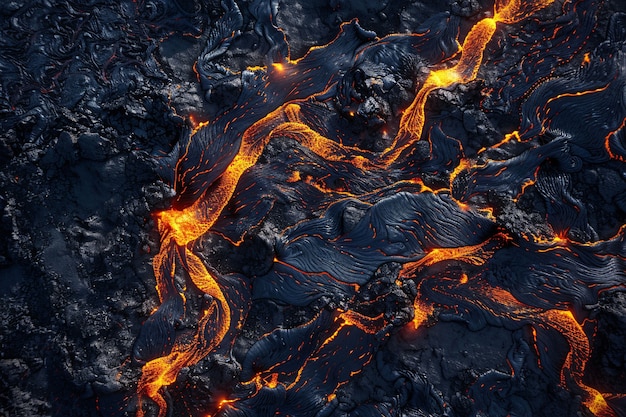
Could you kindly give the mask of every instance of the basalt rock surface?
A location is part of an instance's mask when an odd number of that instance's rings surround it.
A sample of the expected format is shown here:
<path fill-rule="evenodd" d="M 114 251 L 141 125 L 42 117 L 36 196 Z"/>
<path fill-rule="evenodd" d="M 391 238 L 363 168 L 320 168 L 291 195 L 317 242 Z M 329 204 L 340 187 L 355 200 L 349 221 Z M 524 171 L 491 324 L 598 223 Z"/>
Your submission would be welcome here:
<path fill-rule="evenodd" d="M 402 117 L 434 71 L 455 65 L 466 51 L 458 47 L 476 24 L 494 14 L 494 1 L 397 1 L 27 0 L 0 4 L 0 415 L 10 417 L 159 415 L 188 416 L 626 416 L 626 23 L 626 6 L 620 1 L 559 1 L 510 23 L 498 22 L 475 79 L 432 90 L 425 105 L 421 134 L 395 155 L 388 150 L 404 142 Z M 185 242 L 164 226 L 163 216 L 218 197 L 247 137 L 268 139 L 251 166 L 240 172 L 235 186 L 208 230 Z M 197 353 L 151 396 L 147 364 L 178 351 Z M 228 306 L 194 279 L 202 264 L 214 279 Z M 229 312 L 229 329 L 218 336 L 225 312 Z"/>

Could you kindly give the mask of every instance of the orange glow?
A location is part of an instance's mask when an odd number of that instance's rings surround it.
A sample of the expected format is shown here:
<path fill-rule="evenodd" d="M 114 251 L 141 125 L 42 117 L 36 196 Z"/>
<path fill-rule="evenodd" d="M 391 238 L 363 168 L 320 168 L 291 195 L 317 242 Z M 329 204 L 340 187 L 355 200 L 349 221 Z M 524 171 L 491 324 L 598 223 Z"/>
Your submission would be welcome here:
<path fill-rule="evenodd" d="M 547 326 L 555 329 L 566 338 L 570 349 L 561 370 L 561 383 L 566 387 L 567 377 L 572 378 L 579 387 L 584 390 L 583 404 L 597 416 L 608 417 L 617 416 L 606 402 L 602 394 L 593 388 L 586 385 L 582 382 L 584 370 L 590 355 L 590 347 L 588 337 L 570 310 L 544 310 L 526 305 L 517 300 L 511 293 L 503 289 L 484 285 L 481 290 L 489 300 L 498 304 L 498 309 L 484 305 L 483 307 L 497 316 L 499 315 L 518 320 L 533 318 L 538 321 L 540 325 Z M 533 328 L 533 334 L 536 342 L 537 333 Z M 541 352 L 535 351 L 539 357 Z"/>
<path fill-rule="evenodd" d="M 242 173 L 256 162 L 269 138 L 267 129 L 286 119 L 281 108 L 254 124 L 244 133 L 240 151 L 222 175 L 222 180 L 188 208 L 181 210 L 170 209 L 157 214 L 158 226 L 161 236 L 161 249 L 154 261 L 154 271 L 157 283 L 157 290 L 162 301 L 166 281 L 163 275 L 163 265 L 171 264 L 170 277 L 174 274 L 176 263 L 175 246 L 184 252 L 183 266 L 198 289 L 213 297 L 214 302 L 201 318 L 195 335 L 192 340 L 185 344 L 175 346 L 170 354 L 153 360 L 144 365 L 137 389 L 140 402 L 138 417 L 142 417 L 141 398 L 146 395 L 159 406 L 159 417 L 165 416 L 167 412 L 167 405 L 160 391 L 162 387 L 172 384 L 182 368 L 192 365 L 204 357 L 219 344 L 230 328 L 231 320 L 231 312 L 227 301 L 216 280 L 211 276 L 202 262 L 187 245 L 207 232 L 215 222 L 232 195 Z M 208 325 L 216 326 L 213 340 L 205 340 L 205 330 Z"/>
<path fill-rule="evenodd" d="M 200 212 L 202 205 L 199 200 L 195 204 L 183 210 L 178 210 L 172 209 L 157 213 L 158 225 L 159 229 L 168 234 L 179 246 L 183 246 L 190 242 L 195 240 L 204 234 L 209 230 L 210 226 L 207 222 L 203 222 L 202 216 Z"/>
<path fill-rule="evenodd" d="M 547 100 L 546 105 L 552 102 L 553 101 L 560 99 L 564 97 L 574 97 L 592 94 L 604 91 L 609 87 L 609 83 L 603 87 L 598 88 L 591 90 L 587 90 L 578 92 L 570 93 L 563 93 L 551 98 Z"/>
<path fill-rule="evenodd" d="M 383 317 L 383 313 L 373 318 L 366 316 L 351 310 L 348 310 L 341 313 L 340 318 L 343 319 L 345 325 L 349 325 L 354 326 L 358 328 L 364 332 L 370 334 L 375 334 L 382 327 Z"/>
<path fill-rule="evenodd" d="M 521 142 L 522 140 L 518 131 L 517 130 L 510 133 L 506 134 L 505 134 L 504 138 L 498 143 L 491 146 L 489 148 L 492 149 L 498 148 L 514 140 Z M 481 148 L 478 152 L 478 154 L 484 152 L 487 148 Z"/>
<path fill-rule="evenodd" d="M 430 93 L 436 89 L 450 86 L 457 83 L 467 83 L 475 78 L 481 63 L 484 49 L 495 31 L 496 25 L 494 19 L 488 18 L 480 21 L 470 30 L 462 46 L 461 58 L 457 64 L 449 68 L 430 72 L 410 106 L 404 111 L 400 123 L 400 128 L 392 146 L 385 151 L 383 155 L 385 162 L 389 164 L 396 160 L 400 153 L 413 142 L 420 139 L 425 119 L 424 107 Z"/>
<path fill-rule="evenodd" d="M 504 140 L 505 143 L 510 141 L 514 139 L 518 141 L 521 141 L 520 135 L 518 130 L 514 131 L 505 135 Z M 501 145 L 496 145 L 496 147 L 499 146 Z"/>
<path fill-rule="evenodd" d="M 462 261 L 468 264 L 475 265 L 483 265 L 492 254 L 494 249 L 485 249 L 486 246 L 492 243 L 496 243 L 497 247 L 509 238 L 500 233 L 495 235 L 490 239 L 480 244 L 461 247 L 443 248 L 435 248 L 427 252 L 423 258 L 413 262 L 409 262 L 404 265 L 400 276 L 409 276 L 415 273 L 418 268 L 424 266 L 430 266 L 440 262 L 455 260 Z"/>
<path fill-rule="evenodd" d="M 293 171 L 290 176 L 286 181 L 289 183 L 292 183 L 300 181 L 302 179 L 299 171 Z"/>
<path fill-rule="evenodd" d="M 533 1 L 511 0 L 504 4 L 502 0 L 499 0 L 496 5 L 496 12 L 493 18 L 499 22 L 510 24 L 515 23 L 540 10 L 548 6 L 554 2 L 554 0 L 537 0 Z"/>
<path fill-rule="evenodd" d="M 583 397 L 583 404 L 593 413 L 597 416 L 606 417 L 616 417 L 616 415 L 606 402 L 603 396 L 595 389 L 586 385 L 582 381 L 583 373 L 590 354 L 590 350 L 589 341 L 581 326 L 570 311 L 556 310 L 549 310 L 541 315 L 546 317 L 548 322 L 560 332 L 567 339 L 571 349 L 567 357 L 561 373 L 562 384 L 565 384 L 565 370 L 568 370 L 575 381 L 587 394 Z"/>
<path fill-rule="evenodd" d="M 267 387 L 272 388 L 276 388 L 279 382 L 279 375 L 276 373 L 271 373 L 269 379 L 265 379 L 265 380 Z"/>
<path fill-rule="evenodd" d="M 518 202 L 521 197 L 525 192 L 528 187 L 535 185 L 540 166 L 537 166 L 533 173 L 533 177 L 528 179 L 522 183 L 521 187 L 518 193 L 513 199 L 514 202 Z"/>
<path fill-rule="evenodd" d="M 272 66 L 276 71 L 280 73 L 284 72 L 285 69 L 283 64 L 281 63 L 273 63 Z"/>
<path fill-rule="evenodd" d="M 459 164 L 455 167 L 453 171 L 450 175 L 450 184 L 452 183 L 454 179 L 458 176 L 458 174 L 467 169 L 471 167 L 470 161 L 464 158 L 460 160 Z"/>
<path fill-rule="evenodd" d="M 434 312 L 434 308 L 431 304 L 427 304 L 423 301 L 417 297 L 414 301 L 414 312 L 413 325 L 415 330 L 427 323 L 428 319 Z"/>
<path fill-rule="evenodd" d="M 246 68 L 246 70 L 251 72 L 262 71 L 266 71 L 267 69 L 267 67 L 263 66 L 250 66 Z"/>
<path fill-rule="evenodd" d="M 417 262 L 420 265 L 429 266 L 439 262 L 451 260 L 455 259 L 462 260 L 467 263 L 475 265 L 482 265 L 487 259 L 475 254 L 478 247 L 474 246 L 465 246 L 467 247 L 443 248 L 436 248 L 427 253 L 423 259 Z M 412 264 L 406 264 L 410 266 Z"/>
<path fill-rule="evenodd" d="M 193 135 L 201 129 L 209 124 L 208 121 L 198 121 L 194 115 L 190 114 L 188 118 L 192 128 L 193 129 L 191 134 Z"/>
<path fill-rule="evenodd" d="M 509 24 L 514 23 L 551 4 L 555 0 L 543 0 L 523 3 L 519 0 L 511 0 L 506 3 L 498 2 L 493 18 L 485 18 L 474 25 L 467 35 L 461 47 L 461 56 L 457 64 L 451 67 L 430 72 L 410 106 L 403 112 L 400 123 L 400 127 L 392 145 L 383 152 L 382 159 L 386 165 L 393 163 L 399 156 L 412 142 L 420 140 L 425 120 L 424 106 L 431 92 L 439 88 L 446 88 L 458 83 L 467 83 L 476 79 L 483 57 L 483 53 L 487 45 L 492 38 L 498 22 Z"/>
<path fill-rule="evenodd" d="M 607 403 L 603 394 L 594 389 L 590 387 L 584 387 L 587 393 L 587 397 L 584 401 L 584 405 L 596 416 L 601 417 L 617 417 L 617 415 L 611 408 Z"/>
<path fill-rule="evenodd" d="M 626 126 L 626 117 L 622 122 L 618 128 L 613 131 L 608 133 L 605 137 L 604 146 L 611 159 L 617 160 L 622 162 L 626 162 L 626 158 L 620 155 L 615 154 L 612 150 L 610 140 L 615 135 Z"/>
<path fill-rule="evenodd" d="M 224 398 L 218 402 L 217 410 L 220 411 L 227 405 L 233 403 L 237 401 L 238 400 Z M 212 417 L 212 415 L 208 415 L 205 417 Z"/>
<path fill-rule="evenodd" d="M 484 51 L 495 34 L 498 23 L 512 24 L 551 4 L 554 0 L 542 0 L 527 2 L 497 0 L 493 17 L 480 20 L 471 28 L 457 54 L 445 63 L 448 67 L 431 70 L 417 91 L 414 100 L 402 114 L 398 131 L 390 146 L 379 155 L 354 147 L 346 146 L 307 125 L 300 106 L 304 101 L 287 103 L 267 114 L 247 129 L 242 136 L 239 150 L 221 176 L 190 206 L 180 210 L 170 209 L 155 213 L 161 240 L 160 252 L 152 260 L 160 302 L 167 299 L 177 268 L 181 268 L 198 290 L 213 297 L 210 306 L 201 314 L 195 334 L 182 341 L 177 340 L 169 354 L 149 361 L 143 367 L 137 390 L 141 402 L 137 414 L 142 417 L 141 399 L 148 397 L 159 407 L 158 417 L 167 416 L 167 406 L 162 389 L 175 382 L 181 369 L 195 364 L 219 345 L 232 327 L 231 306 L 217 276 L 213 276 L 193 249 L 194 242 L 210 231 L 231 199 L 242 175 L 258 161 L 267 144 L 274 138 L 283 137 L 291 139 L 327 161 L 346 163 L 364 171 L 388 168 L 409 147 L 421 138 L 425 123 L 425 106 L 429 96 L 435 90 L 476 80 L 482 64 Z M 518 320 L 533 319 L 534 323 L 558 330 L 566 339 L 571 349 L 561 369 L 562 384 L 569 378 L 585 391 L 583 403 L 593 413 L 602 417 L 614 415 L 602 394 L 582 383 L 583 372 L 590 354 L 589 340 L 571 312 L 562 310 L 544 310 L 523 304 L 508 291 L 487 285 L 477 290 L 483 297 L 470 301 L 495 315 Z M 509 237 L 499 233 L 486 241 L 473 246 L 432 248 L 420 260 L 404 264 L 400 277 L 414 276 L 420 268 L 448 261 L 464 262 L 463 267 L 483 265 Z M 384 315 L 369 317 L 350 309 L 335 315 L 334 331 L 321 345 L 320 349 L 335 339 L 347 325 L 369 334 L 376 334 L 386 325 Z M 418 293 L 413 302 L 414 316 L 412 322 L 415 330 L 425 325 L 435 312 L 435 305 L 421 297 L 418 283 Z M 333 190 L 322 181 L 294 170 L 286 182 L 293 183 L 304 181 L 324 193 L 337 193 L 352 197 L 350 190 Z M 298 61 L 286 60 L 282 63 L 274 63 L 269 67 L 249 67 L 249 71 L 268 70 L 268 78 L 276 80 L 288 78 Z M 285 377 L 269 369 L 251 379 L 258 387 L 276 388 L 279 384 L 286 385 Z M 476 163 L 463 157 L 449 175 L 450 190 L 455 179 Z M 465 290 L 472 288 L 480 277 L 463 273 L 451 284 Z M 605 137 L 605 147 L 611 158 L 626 162 L 623 157 L 612 152 L 609 139 L 626 125 L 625 118 L 619 128 Z M 521 141 L 519 131 L 513 131 L 491 148 L 496 148 L 514 140 Z M 595 93 L 608 87 L 595 90 L 564 94 L 551 98 L 546 104 L 563 97 Z M 549 243 L 564 246 L 569 242 L 565 236 L 554 236 Z M 190 115 L 194 135 L 209 122 L 198 122 Z M 524 183 L 515 202 L 534 181 L 537 175 L 536 170 L 534 176 Z M 292 388 L 301 378 L 304 365 L 287 388 Z M 421 191 L 432 191 L 419 179 L 406 181 L 423 186 Z M 222 399 L 219 403 L 219 409 L 235 400 Z M 458 202 L 457 207 L 469 211 L 471 206 Z M 493 208 L 481 209 L 493 218 Z M 583 58 L 583 63 L 591 62 L 588 52 Z M 332 402 L 337 396 L 333 393 L 326 398 Z M 275 257 L 273 263 L 284 263 Z M 537 339 L 537 331 L 533 328 L 533 336 Z M 347 113 L 354 118 L 354 110 Z M 440 191 L 447 192 L 444 185 Z"/>
<path fill-rule="evenodd" d="M 234 400 L 224 399 L 222 400 L 220 400 L 219 405 L 220 408 L 227 404 L 234 402 Z"/>
<path fill-rule="evenodd" d="M 348 153 L 349 151 L 360 152 L 360 149 L 344 146 L 319 134 L 308 126 L 300 122 L 288 122 L 280 125 L 271 132 L 271 137 L 280 136 L 289 137 L 294 139 L 318 155 L 330 161 L 348 161 L 353 165 L 364 170 L 369 169 L 373 166 L 368 159 L 358 155 L 355 156 Z"/>
<path fill-rule="evenodd" d="M 205 313 L 199 322 L 195 338 L 196 343 L 174 346 L 171 353 L 165 356 L 157 358 L 148 362 L 143 366 L 141 378 L 138 382 L 139 406 L 137 412 L 137 417 L 143 417 L 144 415 L 141 405 L 141 400 L 143 396 L 147 396 L 157 404 L 159 408 L 158 417 L 164 417 L 167 413 L 167 405 L 163 396 L 160 391 L 162 387 L 172 384 L 176 379 L 178 374 L 182 368 L 194 364 L 208 354 L 215 346 L 214 341 L 205 341 L 202 337 L 206 327 L 214 317 L 216 310 L 214 303 Z"/>
<path fill-rule="evenodd" d="M 336 338 L 340 331 L 346 326 L 354 326 L 367 333 L 372 334 L 381 329 L 374 328 L 378 324 L 379 326 L 382 318 L 382 314 L 374 318 L 371 318 L 350 310 L 340 312 L 342 313 L 336 318 L 340 323 L 336 330 L 322 343 L 322 347 L 326 345 Z"/>

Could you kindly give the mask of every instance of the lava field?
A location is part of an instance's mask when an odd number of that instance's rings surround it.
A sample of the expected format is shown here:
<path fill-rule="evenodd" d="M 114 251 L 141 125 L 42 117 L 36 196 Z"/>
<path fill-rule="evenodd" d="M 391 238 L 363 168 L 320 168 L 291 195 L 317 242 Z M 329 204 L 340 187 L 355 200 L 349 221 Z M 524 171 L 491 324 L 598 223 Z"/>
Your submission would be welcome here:
<path fill-rule="evenodd" d="M 0 417 L 7 417 L 265 417 L 626 417 L 626 4 L 621 0 L 431 0 L 419 1 L 363 0 L 7 0 L 0 7 Z"/>

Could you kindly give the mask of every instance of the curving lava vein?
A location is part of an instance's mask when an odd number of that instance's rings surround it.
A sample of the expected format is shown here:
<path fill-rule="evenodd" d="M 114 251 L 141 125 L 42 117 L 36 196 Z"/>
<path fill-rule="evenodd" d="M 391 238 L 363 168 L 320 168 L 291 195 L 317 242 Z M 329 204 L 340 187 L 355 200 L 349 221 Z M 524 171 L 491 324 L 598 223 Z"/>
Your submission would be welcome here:
<path fill-rule="evenodd" d="M 245 86 L 236 105 L 208 124 L 201 124 L 173 156 L 177 196 L 172 208 L 155 214 L 162 243 L 153 263 L 160 306 L 145 323 L 135 345 L 134 357 L 145 362 L 138 384 L 139 416 L 145 415 L 141 402 L 146 397 L 157 403 L 159 417 L 167 415 L 166 387 L 174 382 L 183 368 L 193 366 L 227 341 L 235 339 L 253 300 L 268 298 L 303 307 L 324 296 L 339 300 L 340 308 L 320 310 L 312 320 L 290 329 L 276 329 L 253 345 L 242 364 L 240 384 L 254 387 L 234 394 L 211 410 L 222 415 L 330 415 L 337 406 L 337 391 L 376 358 L 376 352 L 394 330 L 412 321 L 368 313 L 359 306 L 359 293 L 383 265 L 395 262 L 403 265 L 397 284 L 416 282 L 412 328 L 427 325 L 437 311 L 469 316 L 469 324 L 485 322 L 512 327 L 532 326 L 537 354 L 543 363 L 554 363 L 563 387 L 580 390 L 583 406 L 597 417 L 615 415 L 602 394 L 582 381 L 591 346 L 581 323 L 585 305 L 593 304 L 601 291 L 625 285 L 623 228 L 612 239 L 600 240 L 591 230 L 580 202 L 568 191 L 570 176 L 583 162 L 623 161 L 624 113 L 616 124 L 597 120 L 593 138 L 570 130 L 565 120 L 572 102 L 612 92 L 598 83 L 620 83 L 620 77 L 593 79 L 594 72 L 589 70 L 581 91 L 572 91 L 566 80 L 551 80 L 556 95 L 546 98 L 547 87 L 540 85 L 524 98 L 521 129 L 478 153 L 488 155 L 514 141 L 523 151 L 508 160 L 479 159 L 464 154 L 463 146 L 427 120 L 426 103 L 432 91 L 474 81 L 483 67 L 483 55 L 500 25 L 518 25 L 553 3 L 549 1 L 498 1 L 492 16 L 474 23 L 461 45 L 448 35 L 451 20 L 411 35 L 391 35 L 380 40 L 354 22 L 344 24 L 338 37 L 326 46 L 315 48 L 299 60 L 281 59 L 264 68 L 251 68 L 240 74 Z M 292 141 L 326 166 L 328 179 L 305 178 L 297 169 L 282 187 L 305 185 L 328 200 L 321 217 L 296 224 L 282 233 L 271 270 L 243 288 L 234 288 L 197 253 L 196 245 L 218 222 L 235 195 L 240 195 L 246 173 L 256 166 L 269 143 L 279 138 Z M 414 55 L 429 72 L 418 84 L 415 98 L 402 113 L 394 139 L 380 152 L 342 143 L 324 121 L 332 101 L 359 101 L 358 93 L 348 98 L 351 70 L 362 63 L 387 61 L 399 67 Z M 546 237 L 503 229 L 488 202 L 493 191 L 515 203 L 530 188 L 534 187 L 550 204 L 547 221 L 554 233 Z M 186 275 L 195 288 L 206 295 L 194 330 L 180 334 L 172 323 L 185 315 L 187 302 L 178 277 Z M 215 50 L 204 55 L 213 57 L 226 47 L 241 21 L 235 2 L 229 2 L 212 40 Z M 429 153 L 418 169 L 422 175 L 429 169 L 446 174 L 448 183 L 428 186 L 409 168 L 417 141 L 427 141 Z M 556 331 L 565 337 L 567 355 L 563 359 L 539 348 Z M 348 209 L 357 207 L 363 214 L 350 228 L 336 220 Z M 364 177 L 385 178 L 373 188 L 358 182 Z M 520 365 L 512 362 L 511 384 Z M 341 174 L 344 187 L 332 187 Z M 531 75 L 540 84 L 542 73 Z M 538 137 L 550 137 L 540 145 Z"/>

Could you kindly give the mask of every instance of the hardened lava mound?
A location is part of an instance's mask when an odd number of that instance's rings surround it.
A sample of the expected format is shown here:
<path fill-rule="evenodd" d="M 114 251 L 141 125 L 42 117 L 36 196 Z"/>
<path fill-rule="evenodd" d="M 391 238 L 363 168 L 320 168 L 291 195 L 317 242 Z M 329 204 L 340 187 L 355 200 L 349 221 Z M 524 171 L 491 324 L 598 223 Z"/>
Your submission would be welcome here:
<path fill-rule="evenodd" d="M 621 1 L 576 0 L 418 1 L 139 0 L 103 1 L 12 1 L 0 6 L 0 237 L 0 416 L 144 416 L 243 417 L 272 416 L 625 417 L 626 409 L 626 8 Z"/>

